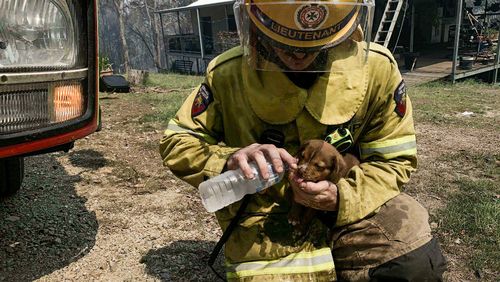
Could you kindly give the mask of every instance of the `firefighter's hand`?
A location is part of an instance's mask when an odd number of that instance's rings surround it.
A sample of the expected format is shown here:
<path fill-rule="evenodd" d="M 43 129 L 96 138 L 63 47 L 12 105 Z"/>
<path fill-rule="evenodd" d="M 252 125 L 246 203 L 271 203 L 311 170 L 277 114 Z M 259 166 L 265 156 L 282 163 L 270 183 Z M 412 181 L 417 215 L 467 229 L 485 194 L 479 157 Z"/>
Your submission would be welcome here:
<path fill-rule="evenodd" d="M 289 181 L 293 191 L 294 199 L 296 202 L 304 206 L 318 210 L 329 211 L 334 211 L 338 210 L 338 190 L 336 185 L 329 181 L 307 182 L 300 178 L 292 171 L 289 175 Z"/>
<path fill-rule="evenodd" d="M 240 168 L 244 174 L 246 178 L 251 179 L 255 177 L 248 162 L 255 162 L 264 179 L 269 179 L 269 173 L 267 167 L 267 160 L 272 164 L 275 171 L 279 173 L 284 172 L 284 164 L 286 164 L 292 169 L 297 169 L 297 160 L 292 156 L 283 148 L 278 148 L 274 145 L 270 144 L 262 144 L 254 143 L 235 152 L 227 161 L 226 166 L 228 170 L 232 170 Z"/>

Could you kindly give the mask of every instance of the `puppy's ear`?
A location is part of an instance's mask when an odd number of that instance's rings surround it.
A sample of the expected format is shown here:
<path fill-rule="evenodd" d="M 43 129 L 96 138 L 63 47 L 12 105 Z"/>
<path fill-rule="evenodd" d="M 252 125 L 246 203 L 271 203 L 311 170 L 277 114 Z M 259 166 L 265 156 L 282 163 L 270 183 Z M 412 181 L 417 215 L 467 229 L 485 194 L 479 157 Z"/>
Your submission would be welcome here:
<path fill-rule="evenodd" d="M 345 176 L 346 172 L 345 167 L 346 169 L 346 165 L 342 155 L 339 153 L 337 153 L 333 155 L 332 160 L 332 164 L 331 173 L 329 179 L 332 183 L 336 184 L 340 179 L 341 178 Z"/>

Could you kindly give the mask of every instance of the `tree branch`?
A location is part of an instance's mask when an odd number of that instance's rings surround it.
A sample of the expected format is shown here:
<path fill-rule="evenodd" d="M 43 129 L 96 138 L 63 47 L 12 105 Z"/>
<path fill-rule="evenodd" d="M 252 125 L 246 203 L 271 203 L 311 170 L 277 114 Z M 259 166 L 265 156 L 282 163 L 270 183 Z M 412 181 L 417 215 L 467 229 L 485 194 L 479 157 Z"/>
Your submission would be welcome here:
<path fill-rule="evenodd" d="M 155 57 L 153 52 L 150 47 L 144 35 L 140 31 L 136 30 L 134 26 L 128 26 L 129 30 L 134 34 L 143 42 L 147 49 L 149 53 L 153 60 L 154 62 Z"/>

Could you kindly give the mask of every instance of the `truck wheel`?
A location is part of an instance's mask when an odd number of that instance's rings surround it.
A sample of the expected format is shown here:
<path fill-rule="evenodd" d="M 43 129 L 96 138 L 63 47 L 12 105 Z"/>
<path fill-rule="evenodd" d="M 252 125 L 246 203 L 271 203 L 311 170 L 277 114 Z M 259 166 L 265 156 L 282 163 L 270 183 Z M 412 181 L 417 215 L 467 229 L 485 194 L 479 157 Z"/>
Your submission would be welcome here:
<path fill-rule="evenodd" d="M 14 194 L 20 189 L 24 176 L 24 157 L 14 157 L 12 158 L 0 159 L 0 197 L 10 196 Z"/>

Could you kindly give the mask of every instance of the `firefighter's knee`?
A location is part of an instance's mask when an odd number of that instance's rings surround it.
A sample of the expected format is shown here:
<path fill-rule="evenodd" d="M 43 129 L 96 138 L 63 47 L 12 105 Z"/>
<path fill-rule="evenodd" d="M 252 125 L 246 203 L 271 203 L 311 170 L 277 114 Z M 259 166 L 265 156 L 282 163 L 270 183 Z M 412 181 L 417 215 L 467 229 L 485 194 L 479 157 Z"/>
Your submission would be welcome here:
<path fill-rule="evenodd" d="M 425 281 L 419 278 L 411 280 L 396 277 L 392 280 L 387 275 L 395 274 L 396 268 L 409 277 L 423 273 L 428 273 L 429 281 L 439 281 L 444 268 L 444 260 L 438 245 L 432 237 L 428 221 L 428 213 L 417 201 L 405 194 L 400 194 L 383 205 L 377 213 L 354 224 L 334 229 L 332 240 L 332 251 L 339 280 L 356 281 Z"/>
<path fill-rule="evenodd" d="M 376 282 L 379 281 L 442 281 L 442 276 L 446 268 L 446 263 L 437 241 L 434 237 L 431 241 L 413 251 L 392 260 L 369 270 L 370 281 Z"/>

